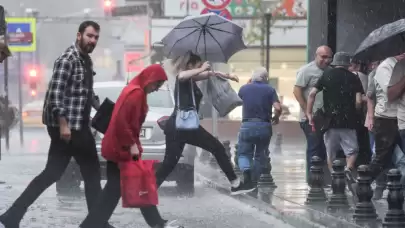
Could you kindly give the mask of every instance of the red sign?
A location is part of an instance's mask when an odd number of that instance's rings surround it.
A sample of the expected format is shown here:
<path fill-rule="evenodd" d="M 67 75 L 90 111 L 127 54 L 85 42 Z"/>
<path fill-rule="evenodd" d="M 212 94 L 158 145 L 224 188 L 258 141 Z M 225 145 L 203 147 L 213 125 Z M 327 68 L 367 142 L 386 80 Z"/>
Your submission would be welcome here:
<path fill-rule="evenodd" d="M 144 65 L 142 53 L 140 52 L 126 52 L 125 55 L 125 64 L 126 72 L 139 72 L 143 70 L 144 69 Z"/>
<path fill-rule="evenodd" d="M 9 33 L 8 35 L 9 41 L 8 39 L 9 44 L 31 44 L 33 41 L 33 34 L 30 32 L 23 32 L 19 33 Z"/>
<path fill-rule="evenodd" d="M 229 20 L 232 20 L 232 16 L 230 12 L 226 9 L 216 10 L 214 10 L 206 8 L 202 10 L 200 14 L 214 13 L 225 18 Z"/>
<path fill-rule="evenodd" d="M 202 3 L 209 9 L 216 9 L 214 10 L 224 9 L 230 4 L 232 0 L 202 0 Z"/>

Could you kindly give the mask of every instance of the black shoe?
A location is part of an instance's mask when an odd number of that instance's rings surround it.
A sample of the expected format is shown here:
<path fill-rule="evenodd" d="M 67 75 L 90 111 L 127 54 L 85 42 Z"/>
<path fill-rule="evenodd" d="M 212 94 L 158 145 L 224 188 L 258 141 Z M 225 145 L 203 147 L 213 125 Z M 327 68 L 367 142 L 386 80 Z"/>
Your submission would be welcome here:
<path fill-rule="evenodd" d="M 232 187 L 231 190 L 231 195 L 237 195 L 251 192 L 255 190 L 256 188 L 251 178 L 251 172 L 250 170 L 246 170 L 243 172 L 244 180 L 244 181 L 240 183 L 238 187 Z"/>

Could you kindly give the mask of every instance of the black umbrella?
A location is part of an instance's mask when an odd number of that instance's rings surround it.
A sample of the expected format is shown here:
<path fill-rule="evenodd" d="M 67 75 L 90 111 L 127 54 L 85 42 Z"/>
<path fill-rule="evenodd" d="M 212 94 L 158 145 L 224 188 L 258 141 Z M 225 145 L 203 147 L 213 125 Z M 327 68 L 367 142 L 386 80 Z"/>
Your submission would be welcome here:
<path fill-rule="evenodd" d="M 400 20 L 387 24 L 386 24 L 371 32 L 366 38 L 360 45 L 354 54 L 353 59 L 363 61 L 371 61 L 382 60 L 388 57 L 395 56 L 405 52 L 405 19 L 400 19 Z"/>

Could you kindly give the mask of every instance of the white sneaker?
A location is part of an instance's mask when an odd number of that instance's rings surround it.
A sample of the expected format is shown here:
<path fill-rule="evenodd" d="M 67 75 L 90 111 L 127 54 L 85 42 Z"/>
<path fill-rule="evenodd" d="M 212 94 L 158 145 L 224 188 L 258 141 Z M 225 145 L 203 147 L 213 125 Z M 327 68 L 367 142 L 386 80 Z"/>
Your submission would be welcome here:
<path fill-rule="evenodd" d="M 3 225 L 0 221 L 0 228 L 6 228 L 5 225 Z"/>
<path fill-rule="evenodd" d="M 184 228 L 184 226 L 179 225 L 175 225 L 175 224 L 177 220 L 172 220 L 174 221 L 170 221 L 165 224 L 164 228 Z"/>

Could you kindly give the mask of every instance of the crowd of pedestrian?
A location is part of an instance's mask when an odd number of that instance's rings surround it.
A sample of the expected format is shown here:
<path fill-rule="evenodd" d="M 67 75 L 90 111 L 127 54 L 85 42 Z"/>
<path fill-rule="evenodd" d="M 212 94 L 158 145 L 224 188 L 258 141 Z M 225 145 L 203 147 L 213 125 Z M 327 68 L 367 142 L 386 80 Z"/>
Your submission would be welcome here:
<path fill-rule="evenodd" d="M 338 52 L 332 56 L 332 50 L 326 46 L 322 46 L 317 49 L 314 60 L 298 70 L 294 94 L 302 110 L 300 124 L 307 141 L 306 159 L 308 173 L 312 156 L 317 156 L 324 160 L 328 168 L 324 171 L 331 171 L 333 161 L 338 158 L 346 158 L 346 168 L 345 172 L 349 190 L 356 196 L 356 168 L 360 165 L 365 164 L 369 165 L 372 179 L 378 183 L 374 194 L 374 199 L 380 199 L 386 184 L 384 171 L 394 166 L 404 172 L 403 165 L 404 155 L 401 148 L 405 147 L 405 96 L 403 92 L 405 87 L 405 54 L 390 57 L 380 62 L 376 61 L 368 63 L 354 62 L 350 53 Z M 326 172 L 325 176 L 330 174 Z"/>

